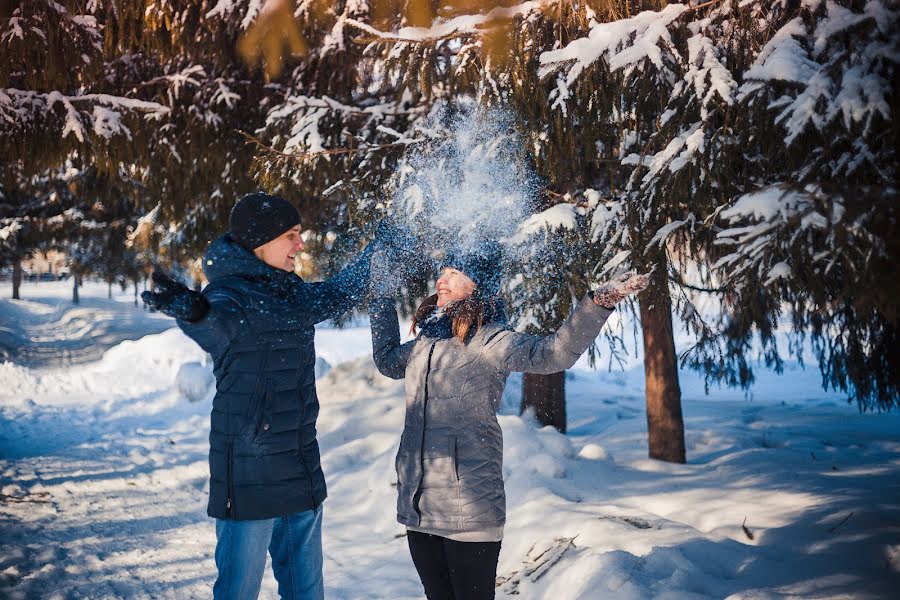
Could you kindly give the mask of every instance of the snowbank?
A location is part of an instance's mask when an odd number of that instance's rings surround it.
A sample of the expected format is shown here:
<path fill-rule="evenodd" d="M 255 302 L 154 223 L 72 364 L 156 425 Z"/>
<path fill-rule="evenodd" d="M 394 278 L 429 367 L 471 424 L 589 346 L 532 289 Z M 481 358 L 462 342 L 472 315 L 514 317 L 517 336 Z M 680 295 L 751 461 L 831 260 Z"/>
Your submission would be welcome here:
<path fill-rule="evenodd" d="M 632 599 L 637 598 L 886 598 L 900 583 L 897 536 L 890 524 L 900 520 L 900 416 L 861 414 L 834 396 L 821 394 L 817 372 L 793 371 L 783 377 L 763 376 L 751 401 L 738 392 L 704 397 L 700 380 L 683 372 L 689 465 L 673 465 L 648 460 L 640 365 L 625 372 L 574 370 L 567 378 L 569 434 L 562 435 L 516 415 L 518 377 L 512 378 L 499 419 L 504 432 L 508 519 L 500 560 L 498 598 Z M 115 345 L 99 361 L 62 368 L 31 369 L 6 363 L 0 367 L 0 518 L 4 543 L 0 550 L 0 597 L 170 598 L 209 597 L 214 573 L 214 526 L 206 516 L 209 389 L 201 401 L 189 402 L 177 388 L 204 384 L 203 352 L 175 329 Z M 324 528 L 326 595 L 330 598 L 422 598 L 422 591 L 407 552 L 403 528 L 395 521 L 394 457 L 404 417 L 403 384 L 378 375 L 369 355 L 368 340 L 361 327 L 345 330 L 322 329 L 317 334 L 333 368 L 318 380 L 321 410 L 318 428 L 329 492 Z M 261 598 L 277 598 L 275 581 L 267 571 Z"/>

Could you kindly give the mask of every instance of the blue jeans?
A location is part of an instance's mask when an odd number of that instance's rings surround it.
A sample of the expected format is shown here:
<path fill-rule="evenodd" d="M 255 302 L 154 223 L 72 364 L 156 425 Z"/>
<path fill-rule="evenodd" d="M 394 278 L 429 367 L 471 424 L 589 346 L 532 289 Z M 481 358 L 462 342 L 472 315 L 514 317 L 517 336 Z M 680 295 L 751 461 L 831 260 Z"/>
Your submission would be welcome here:
<path fill-rule="evenodd" d="M 291 600 L 324 600 L 324 589 L 322 572 L 323 560 L 321 537 L 322 507 L 316 509 L 274 519 L 252 520 L 216 520 L 217 541 L 215 558 L 218 574 L 213 590 L 214 600 L 252 600 L 257 598 L 265 568 L 267 547 L 272 559 L 273 572 L 278 584 L 280 598 Z"/>

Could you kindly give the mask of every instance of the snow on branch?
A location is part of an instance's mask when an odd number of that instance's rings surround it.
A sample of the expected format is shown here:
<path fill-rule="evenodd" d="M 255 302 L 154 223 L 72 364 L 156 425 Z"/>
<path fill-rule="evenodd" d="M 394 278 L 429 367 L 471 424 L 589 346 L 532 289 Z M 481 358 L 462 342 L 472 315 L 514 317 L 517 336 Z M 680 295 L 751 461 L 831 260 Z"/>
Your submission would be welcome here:
<path fill-rule="evenodd" d="M 711 38 L 704 34 L 701 30 L 688 39 L 688 69 L 683 79 L 694 91 L 696 98 L 701 102 L 701 118 L 705 120 L 707 113 L 707 104 L 711 102 L 717 94 L 728 106 L 734 103 L 737 85 L 731 73 L 719 58 L 720 50 Z"/>
<path fill-rule="evenodd" d="M 215 6 L 204 15 L 208 20 L 216 17 L 227 18 L 237 9 L 237 5 L 246 5 L 241 22 L 241 28 L 246 30 L 251 25 L 258 15 L 262 4 L 262 0 L 218 0 Z"/>
<path fill-rule="evenodd" d="M 344 23 L 360 30 L 379 40 L 391 42 L 421 43 L 438 41 L 478 33 L 498 23 L 525 16 L 542 9 L 549 4 L 555 4 L 559 0 L 534 0 L 507 7 L 497 7 L 484 14 L 461 15 L 443 22 L 439 22 L 429 27 L 408 27 L 400 28 L 396 33 L 381 31 L 367 24 L 355 19 L 349 18 L 345 19 Z"/>
<path fill-rule="evenodd" d="M 737 198 L 731 206 L 721 211 L 719 216 L 731 226 L 717 233 L 716 245 L 733 247 L 733 251 L 721 258 L 713 265 L 713 269 L 722 271 L 732 281 L 751 274 L 763 281 L 763 285 L 769 285 L 782 278 L 790 276 L 792 271 L 788 258 L 802 260 L 824 277 L 842 257 L 845 245 L 860 247 L 868 246 L 877 251 L 880 244 L 868 231 L 866 214 L 849 221 L 842 198 L 826 192 L 819 186 L 809 184 L 801 190 L 783 183 L 760 189 Z M 820 239 L 817 243 L 811 243 L 811 235 Z"/>
<path fill-rule="evenodd" d="M 552 231 L 562 229 L 577 230 L 577 209 L 575 205 L 564 202 L 553 206 L 539 213 L 534 214 L 520 224 L 516 232 L 507 241 L 512 244 L 523 244 L 536 235 L 540 233 L 546 234 Z"/>
<path fill-rule="evenodd" d="M 648 60 L 659 69 L 663 69 L 661 44 L 672 46 L 668 26 L 690 8 L 684 4 L 670 4 L 660 11 L 644 11 L 632 17 L 603 23 L 592 22 L 588 36 L 571 42 L 563 48 L 541 53 L 539 75 L 542 78 L 565 69 L 565 86 L 571 86 L 586 68 L 598 60 L 605 60 L 612 71 L 623 69 L 627 71 L 636 67 L 644 60 Z"/>
<path fill-rule="evenodd" d="M 144 85 L 151 85 L 165 82 L 168 86 L 168 94 L 170 103 L 174 103 L 175 99 L 178 98 L 183 87 L 188 86 L 200 87 L 202 83 L 199 78 L 205 79 L 207 76 L 205 69 L 202 65 L 192 65 L 176 73 L 164 75 L 150 80 Z"/>
<path fill-rule="evenodd" d="M 120 133 L 130 139 L 131 134 L 121 121 L 122 113 L 131 111 L 144 113 L 147 119 L 158 119 L 169 112 L 169 108 L 154 102 L 104 94 L 65 95 L 57 91 L 46 93 L 10 88 L 0 89 L 0 129 L 10 131 L 21 129 L 26 124 L 45 123 L 58 104 L 65 110 L 64 124 L 60 134 L 62 140 L 72 133 L 81 143 L 85 141 L 88 128 L 97 135 L 107 139 Z"/>
<path fill-rule="evenodd" d="M 768 102 L 768 108 L 777 111 L 776 122 L 786 129 L 785 143 L 790 145 L 799 140 L 804 132 L 812 130 L 834 138 L 825 131 L 836 125 L 843 126 L 845 136 L 856 139 L 856 123 L 862 126 L 862 137 L 868 139 L 880 135 L 878 124 L 891 121 L 891 95 L 900 57 L 895 33 L 898 26 L 898 11 L 878 0 L 865 3 L 862 12 L 854 12 L 830 0 L 825 3 L 824 16 L 817 20 L 793 19 L 783 26 L 764 47 L 745 75 L 745 82 L 738 91 L 738 101 L 752 102 L 759 96 Z M 853 172 L 871 153 L 866 142 L 854 156 L 846 156 L 836 162 L 834 175 Z M 772 85 L 781 83 L 783 94 L 767 98 L 761 94 L 777 89 Z"/>
<path fill-rule="evenodd" d="M 289 124 L 290 136 L 284 143 L 282 151 L 287 153 L 299 148 L 305 148 L 310 153 L 320 153 L 326 150 L 323 135 L 320 130 L 320 122 L 330 116 L 339 115 L 345 119 L 353 115 L 361 115 L 377 122 L 396 111 L 396 104 L 392 102 L 372 106 L 360 107 L 343 104 L 327 96 L 315 97 L 300 95 L 288 97 L 282 104 L 271 111 L 266 120 L 266 128 L 275 127 L 284 123 Z M 414 141 L 406 137 L 403 141 Z"/>
<path fill-rule="evenodd" d="M 693 225 L 696 220 L 692 212 L 686 219 L 673 221 L 659 228 L 654 236 L 648 244 L 648 247 L 656 246 L 663 246 L 671 235 L 680 228 L 686 225 Z"/>
<path fill-rule="evenodd" d="M 799 84 L 803 84 L 812 79 L 818 69 L 818 65 L 807 57 L 807 53 L 800 41 L 806 33 L 806 28 L 801 17 L 796 17 L 780 28 L 762 49 L 754 62 L 745 74 L 745 80 L 757 82 L 775 80 Z M 759 88 L 758 84 L 746 84 L 742 89 L 742 93 Z"/>
<path fill-rule="evenodd" d="M 632 154 L 622 160 L 624 164 L 644 164 L 649 168 L 642 180 L 643 185 L 650 185 L 662 173 L 666 170 L 673 173 L 692 163 L 696 155 L 704 151 L 706 142 L 705 133 L 702 122 L 697 122 L 671 139 L 667 145 L 659 152 L 641 161 L 638 155 Z"/>
<path fill-rule="evenodd" d="M 127 248 L 135 247 L 144 248 L 149 247 L 149 241 L 153 231 L 157 225 L 160 216 L 161 204 L 157 204 L 151 211 L 139 218 L 133 231 L 127 236 L 125 244 Z"/>

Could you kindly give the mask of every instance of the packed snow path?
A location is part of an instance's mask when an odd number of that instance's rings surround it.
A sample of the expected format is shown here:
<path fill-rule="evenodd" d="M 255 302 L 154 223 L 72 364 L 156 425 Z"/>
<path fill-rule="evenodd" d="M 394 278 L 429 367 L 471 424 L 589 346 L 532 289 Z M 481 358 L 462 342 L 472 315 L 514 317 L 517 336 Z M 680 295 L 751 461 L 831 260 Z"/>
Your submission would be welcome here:
<path fill-rule="evenodd" d="M 157 313 L 150 313 L 135 305 L 132 294 L 117 294 L 118 302 L 109 302 L 106 298 L 106 285 L 89 282 L 84 285 L 79 306 L 71 303 L 71 282 L 22 283 L 22 300 L 10 300 L 10 284 L 2 286 L 4 295 L 0 300 L 0 360 L 8 360 L 31 367 L 59 366 L 98 360 L 106 350 L 124 340 L 137 339 L 149 333 L 157 333 L 172 327 L 172 321 Z"/>
<path fill-rule="evenodd" d="M 639 372 L 574 372 L 567 383 L 570 435 L 539 429 L 515 414 L 515 389 L 510 391 L 500 418 L 504 433 L 509 519 L 500 560 L 498 598 L 607 599 L 665 599 L 888 598 L 900 585 L 900 416 L 862 414 L 812 385 L 800 370 L 762 382 L 777 401 L 687 397 L 685 404 L 689 465 L 671 465 L 647 460 Z M 215 571 L 213 523 L 205 516 L 209 395 L 198 403 L 185 400 L 172 384 L 182 364 L 205 360 L 201 350 L 175 329 L 113 346 L 101 360 L 63 368 L 28 368 L 8 362 L 0 366 L 0 598 L 209 598 Z M 423 598 L 400 527 L 394 520 L 393 460 L 403 420 L 402 384 L 379 376 L 369 358 L 364 329 L 320 331 L 321 351 L 336 367 L 318 381 L 322 408 L 318 429 L 330 495 L 325 504 L 326 597 L 336 599 Z M 261 598 L 277 598 L 274 580 L 267 570 Z M 697 388 L 685 372 L 685 389 Z M 96 299 L 99 315 L 107 301 Z"/>

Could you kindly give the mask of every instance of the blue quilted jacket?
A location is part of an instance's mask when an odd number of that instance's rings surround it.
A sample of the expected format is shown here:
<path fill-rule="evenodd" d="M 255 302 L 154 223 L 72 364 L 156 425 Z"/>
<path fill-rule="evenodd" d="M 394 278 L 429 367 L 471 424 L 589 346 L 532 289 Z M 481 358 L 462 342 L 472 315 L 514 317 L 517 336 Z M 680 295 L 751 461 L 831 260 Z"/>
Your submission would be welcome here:
<path fill-rule="evenodd" d="M 337 276 L 326 282 L 308 283 L 292 273 L 270 267 L 225 235 L 214 241 L 205 255 L 204 268 L 209 283 L 202 292 L 212 307 L 206 317 L 196 322 L 178 321 L 179 327 L 213 357 L 217 389 L 212 408 L 209 457 L 210 483 L 208 514 L 216 518 L 242 520 L 272 518 L 312 509 L 322 503 L 327 494 L 316 435 L 316 422 L 319 410 L 314 373 L 314 324 L 336 317 L 355 305 L 367 291 L 373 244 Z"/>

